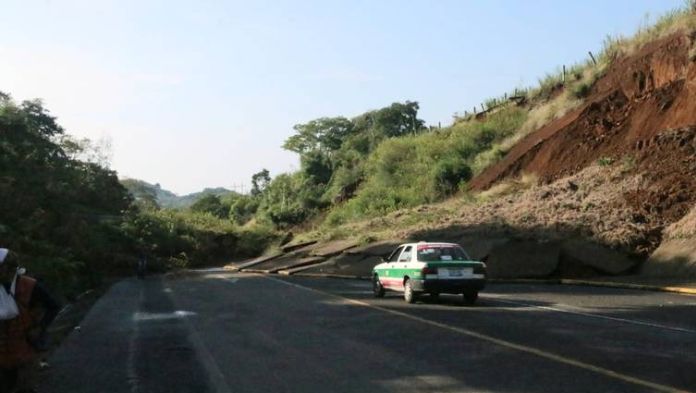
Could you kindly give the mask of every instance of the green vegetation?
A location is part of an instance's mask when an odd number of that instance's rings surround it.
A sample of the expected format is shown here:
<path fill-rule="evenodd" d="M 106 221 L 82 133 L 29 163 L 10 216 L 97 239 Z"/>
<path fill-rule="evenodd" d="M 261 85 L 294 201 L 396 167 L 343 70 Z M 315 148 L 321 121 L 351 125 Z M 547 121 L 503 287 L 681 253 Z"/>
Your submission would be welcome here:
<path fill-rule="evenodd" d="M 167 190 L 161 188 L 160 184 L 150 184 L 141 180 L 133 179 L 122 179 L 121 183 L 137 201 L 144 200 L 154 202 L 160 207 L 165 208 L 188 208 L 201 198 L 208 195 L 215 195 L 222 198 L 235 192 L 222 188 L 207 188 L 200 192 L 193 193 L 183 196 L 179 196 Z"/>
<path fill-rule="evenodd" d="M 238 201 L 246 197 L 230 194 L 221 198 L 215 195 L 207 195 L 187 210 L 161 209 L 157 202 L 156 190 L 130 180 L 130 186 L 138 189 L 134 199 L 119 181 L 115 173 L 106 167 L 103 159 L 106 155 L 87 140 L 76 141 L 64 132 L 40 101 L 27 101 L 17 104 L 6 94 L 0 93 L 0 225 L 1 245 L 18 252 L 22 264 L 56 291 L 66 296 L 71 296 L 95 285 L 107 274 L 131 274 L 138 256 L 146 255 L 155 269 L 196 266 L 259 253 L 276 239 L 276 231 L 269 226 L 257 225 L 242 227 L 228 217 L 233 205 L 235 214 L 243 216 L 247 213 Z"/>
<path fill-rule="evenodd" d="M 334 225 L 363 217 L 374 217 L 399 209 L 436 201 L 444 198 L 459 190 L 466 188 L 466 183 L 472 176 L 475 169 L 483 159 L 490 163 L 502 155 L 494 154 L 484 159 L 482 155 L 496 148 L 497 144 L 514 133 L 524 122 L 527 111 L 514 107 L 508 107 L 488 116 L 486 120 L 479 121 L 461 122 L 440 131 L 386 140 L 370 155 L 365 164 L 365 177 L 357 195 L 346 203 L 333 209 L 326 219 L 328 223 Z"/>
<path fill-rule="evenodd" d="M 580 83 L 574 87 L 572 92 L 575 97 L 576 98 L 580 99 L 584 98 L 588 96 L 591 90 L 591 84 L 585 83 Z"/>
<path fill-rule="evenodd" d="M 19 252 L 22 261 L 51 281 L 60 281 L 59 285 L 71 291 L 80 287 L 80 279 L 94 281 L 96 270 L 102 270 L 109 262 L 119 258 L 124 251 L 124 247 L 113 247 L 126 243 L 118 228 L 121 215 L 128 207 L 131 200 L 127 192 L 119 183 L 115 173 L 94 163 L 71 158 L 60 142 L 65 133 L 39 101 L 25 101 L 17 105 L 7 94 L 0 93 L 0 201 L 0 236 L 3 240 L 3 245 Z M 82 148 L 70 141 L 69 149 L 74 152 Z"/>
<path fill-rule="evenodd" d="M 452 125 L 440 129 L 428 128 L 418 116 L 418 102 L 400 102 L 353 117 L 324 117 L 296 125 L 282 147 L 299 155 L 300 170 L 272 177 L 265 168 L 252 176 L 252 190 L 247 196 L 222 189 L 212 189 L 182 197 L 142 181 L 130 179 L 120 180 L 108 167 L 107 155 L 88 140 L 76 140 L 67 135 L 38 100 L 16 103 L 7 95 L 0 92 L 0 236 L 2 244 L 19 252 L 25 264 L 40 277 L 70 295 L 95 284 L 105 274 L 131 272 L 138 255 L 146 255 L 156 269 L 201 266 L 257 254 L 288 236 L 280 231 L 293 228 L 330 238 L 361 236 L 362 240 L 374 239 L 379 228 L 391 228 L 396 217 L 404 225 L 423 225 L 457 213 L 462 207 L 528 189 L 537 181 L 532 175 L 503 183 L 479 195 L 468 195 L 467 184 L 471 178 L 502 158 L 521 138 L 578 107 L 592 93 L 596 82 L 618 56 L 632 53 L 650 41 L 683 29 L 696 30 L 696 2 L 689 0 L 688 6 L 663 16 L 651 27 L 642 27 L 633 38 L 607 37 L 602 52 L 573 65 L 548 74 L 534 87 L 519 87 L 501 96 L 484 100 L 483 109 L 456 116 Z M 633 157 L 625 157 L 621 163 L 624 170 L 635 165 Z M 611 166 L 616 160 L 602 157 L 598 165 Z M 410 208 L 439 201 L 445 202 L 425 208 Z"/>
<path fill-rule="evenodd" d="M 522 87 L 498 97 L 485 99 L 481 109 L 455 116 L 454 125 L 432 132 L 416 126 L 405 132 L 386 133 L 364 121 L 373 119 L 375 113 L 399 113 L 392 110 L 400 104 L 367 113 L 356 118 L 322 118 L 295 127 L 297 134 L 289 138 L 284 147 L 301 155 L 302 171 L 287 176 L 306 179 L 316 186 L 314 197 L 318 203 L 313 211 L 304 215 L 306 221 L 324 208 L 329 211 L 314 223 L 329 225 L 323 229 L 336 235 L 337 230 L 328 228 L 365 218 L 380 217 L 393 211 L 442 200 L 461 190 L 466 196 L 467 181 L 500 159 L 523 137 L 578 107 L 592 94 L 595 84 L 618 56 L 629 54 L 651 41 L 682 29 L 696 30 L 695 1 L 689 0 L 685 7 L 666 14 L 649 27 L 643 27 L 631 38 L 607 37 L 602 50 L 578 63 L 562 67 L 540 79 L 536 87 Z M 392 121 L 400 116 L 382 116 Z M 600 160 L 600 165 L 610 165 L 609 161 Z M 417 119 L 416 111 L 410 119 Z"/>
<path fill-rule="evenodd" d="M 612 165 L 615 161 L 613 158 L 609 157 L 602 157 L 597 160 L 597 164 L 600 166 L 608 166 Z"/>
<path fill-rule="evenodd" d="M 165 270 L 173 268 L 205 266 L 214 263 L 224 262 L 231 257 L 246 257 L 260 254 L 275 238 L 274 229 L 261 226 L 253 226 L 242 229 L 230 220 L 222 219 L 210 213 L 168 209 L 160 210 L 143 210 L 133 209 L 125 215 L 120 228 L 123 233 L 133 244 L 135 251 L 156 257 L 153 266 L 156 270 Z"/>

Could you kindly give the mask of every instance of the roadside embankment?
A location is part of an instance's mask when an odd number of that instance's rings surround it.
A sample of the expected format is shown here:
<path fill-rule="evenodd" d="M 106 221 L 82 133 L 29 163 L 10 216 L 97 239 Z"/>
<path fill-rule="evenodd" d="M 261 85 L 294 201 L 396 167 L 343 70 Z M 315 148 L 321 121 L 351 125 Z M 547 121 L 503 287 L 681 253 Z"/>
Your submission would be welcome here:
<path fill-rule="evenodd" d="M 642 268 L 642 274 L 651 277 L 692 277 L 696 276 L 696 205 L 684 218 L 668 227 L 664 232 L 664 238 L 661 244 L 652 254 Z"/>
<path fill-rule="evenodd" d="M 372 268 L 400 243 L 410 241 L 445 241 L 461 244 L 474 259 L 487 261 L 490 278 L 583 278 L 631 273 L 636 271 L 651 251 L 659 245 L 662 228 L 647 223 L 628 205 L 623 197 L 626 193 L 638 192 L 645 183 L 647 175 L 628 172 L 622 162 L 604 165 L 593 165 L 578 173 L 545 185 L 534 185 L 525 190 L 508 193 L 502 191 L 481 196 L 478 201 L 451 206 L 446 204 L 425 206 L 416 210 L 351 224 L 343 228 L 348 234 L 347 239 L 285 246 L 287 251 L 258 258 L 237 266 L 240 270 L 286 274 L 328 274 L 354 276 L 369 276 Z M 358 243 L 349 234 L 370 234 L 381 240 Z"/>

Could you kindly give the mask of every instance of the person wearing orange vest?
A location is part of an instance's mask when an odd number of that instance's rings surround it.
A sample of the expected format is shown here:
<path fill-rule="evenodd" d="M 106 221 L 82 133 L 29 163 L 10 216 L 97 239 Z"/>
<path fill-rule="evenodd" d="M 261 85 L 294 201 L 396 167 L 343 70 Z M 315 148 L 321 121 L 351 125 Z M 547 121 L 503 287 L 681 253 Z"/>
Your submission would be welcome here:
<path fill-rule="evenodd" d="M 31 366 L 39 350 L 45 350 L 45 337 L 46 329 L 57 315 L 60 308 L 58 304 L 36 280 L 23 274 L 23 270 L 18 267 L 15 254 L 4 248 L 0 248 L 0 393 L 23 392 L 29 392 L 33 390 L 27 386 L 33 382 L 22 377 Z"/>

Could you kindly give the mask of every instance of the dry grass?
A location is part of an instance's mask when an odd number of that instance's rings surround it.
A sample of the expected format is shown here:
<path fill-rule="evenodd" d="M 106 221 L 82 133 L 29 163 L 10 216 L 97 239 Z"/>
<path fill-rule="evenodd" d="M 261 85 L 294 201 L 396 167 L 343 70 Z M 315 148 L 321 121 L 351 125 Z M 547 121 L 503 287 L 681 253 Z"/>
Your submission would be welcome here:
<path fill-rule="evenodd" d="M 648 18 L 641 24 L 636 32 L 631 37 L 617 36 L 609 36 L 605 39 L 602 52 L 599 54 L 598 59 L 601 64 L 611 63 L 616 58 L 622 56 L 630 55 L 636 52 L 649 43 L 676 33 L 682 33 L 693 34 L 696 30 L 696 9 L 694 5 L 696 1 L 692 0 L 686 0 L 683 6 L 668 12 L 660 16 L 654 21 Z"/>
<path fill-rule="evenodd" d="M 552 121 L 560 118 L 578 107 L 583 103 L 582 99 L 575 98 L 568 89 L 556 98 L 545 102 L 534 107 L 530 111 L 526 121 L 515 134 L 507 138 L 500 143 L 497 148 L 502 154 L 506 153 L 521 140 L 530 134 Z M 479 165 L 481 171 L 486 168 L 483 163 Z"/>
<path fill-rule="evenodd" d="M 623 192 L 641 186 L 642 176 L 627 177 L 626 172 L 619 162 L 603 166 L 595 165 L 567 178 L 550 185 L 538 186 L 535 179 L 528 177 L 502 183 L 485 192 L 470 198 L 460 196 L 441 203 L 401 210 L 382 217 L 345 224 L 337 228 L 320 227 L 304 236 L 323 239 L 352 238 L 368 232 L 376 239 L 404 238 L 414 231 L 451 225 L 470 225 L 496 223 L 518 228 L 546 228 L 552 233 L 555 228 L 573 228 L 605 244 L 624 247 L 629 250 L 646 237 L 644 225 L 632 222 L 631 211 L 623 206 Z M 653 23 L 646 21 L 632 37 L 607 37 L 602 52 L 596 55 L 597 65 L 587 59 L 569 68 L 563 91 L 557 95 L 551 94 L 560 84 L 559 72 L 552 73 L 540 80 L 537 88 L 520 90 L 528 97 L 531 109 L 526 120 L 516 133 L 475 158 L 473 170 L 478 173 L 498 160 L 524 137 L 581 106 L 585 99 L 577 93 L 580 87 L 590 87 L 599 79 L 618 56 L 634 53 L 649 42 L 681 31 L 696 32 L 696 12 L 690 10 L 691 4 L 666 14 Z M 666 229 L 666 235 L 672 237 L 696 236 L 696 206 L 689 216 Z M 567 186 L 569 181 L 579 185 L 578 191 L 569 191 Z M 455 123 L 470 121 L 474 116 L 463 118 L 455 117 Z M 689 56 L 696 61 L 696 43 Z"/>
<path fill-rule="evenodd" d="M 588 70 L 583 75 L 587 74 L 587 77 L 584 76 L 579 80 L 571 84 L 569 83 L 564 91 L 555 98 L 540 103 L 534 106 L 528 113 L 527 118 L 520 128 L 512 135 L 495 145 L 490 149 L 478 155 L 474 160 L 472 168 L 475 174 L 479 174 L 488 167 L 501 159 L 515 145 L 525 137 L 552 121 L 560 118 L 581 105 L 585 100 L 577 97 L 573 94 L 574 86 L 583 83 L 587 83 L 589 87 L 597 79 L 596 75 L 598 71 Z"/>
<path fill-rule="evenodd" d="M 582 236 L 594 239 L 604 244 L 631 250 L 640 243 L 648 229 L 645 225 L 633 223 L 631 210 L 623 204 L 623 195 L 625 191 L 641 189 L 643 181 L 642 175 L 626 176 L 622 171 L 621 166 L 617 164 L 611 167 L 592 166 L 574 175 L 548 185 L 533 185 L 524 191 L 510 194 L 505 190 L 495 198 L 481 205 L 468 205 L 459 211 L 459 218 L 455 220 L 458 225 L 475 226 L 486 224 L 491 228 L 513 228 L 523 234 L 545 232 L 551 237 L 565 231 L 573 231 Z"/>
<path fill-rule="evenodd" d="M 619 162 L 610 166 L 591 166 L 576 174 L 547 185 L 538 185 L 535 177 L 529 175 L 513 181 L 508 181 L 474 197 L 460 196 L 441 203 L 401 210 L 378 218 L 351 223 L 341 226 L 339 230 L 328 228 L 323 230 L 335 233 L 318 231 L 313 234 L 317 238 L 358 238 L 361 234 L 370 233 L 372 239 L 408 239 L 414 232 L 434 230 L 451 227 L 472 228 L 473 232 L 481 230 L 507 232 L 513 230 L 519 236 L 532 236 L 551 239 L 566 236 L 571 233 L 631 252 L 643 243 L 650 229 L 647 225 L 633 222 L 631 209 L 625 206 L 623 196 L 625 192 L 643 188 L 643 175 L 626 175 Z"/>
<path fill-rule="evenodd" d="M 597 64 L 588 58 L 567 68 L 565 84 L 563 81 L 561 68 L 540 78 L 537 87 L 517 89 L 509 95 L 524 94 L 529 100 L 530 109 L 527 119 L 517 132 L 476 157 L 472 169 L 477 174 L 498 161 L 517 143 L 525 137 L 552 121 L 560 118 L 581 105 L 597 80 L 602 77 L 613 61 L 619 56 L 633 53 L 652 41 L 680 31 L 696 32 L 696 12 L 690 10 L 693 5 L 685 3 L 684 7 L 669 12 L 652 22 L 647 18 L 632 37 L 613 37 L 609 36 L 605 39 L 602 51 L 596 55 Z M 506 96 L 487 100 L 488 106 L 501 104 L 498 109 L 513 104 L 504 100 Z M 462 117 L 455 116 L 455 124 L 475 120 L 474 114 Z M 696 45 L 690 54 L 690 58 L 696 62 Z"/>
<path fill-rule="evenodd" d="M 517 179 L 509 179 L 498 183 L 489 189 L 480 193 L 476 196 L 477 200 L 482 202 L 494 200 L 510 194 L 516 194 L 528 189 L 538 184 L 538 176 L 535 174 L 524 174 Z"/>

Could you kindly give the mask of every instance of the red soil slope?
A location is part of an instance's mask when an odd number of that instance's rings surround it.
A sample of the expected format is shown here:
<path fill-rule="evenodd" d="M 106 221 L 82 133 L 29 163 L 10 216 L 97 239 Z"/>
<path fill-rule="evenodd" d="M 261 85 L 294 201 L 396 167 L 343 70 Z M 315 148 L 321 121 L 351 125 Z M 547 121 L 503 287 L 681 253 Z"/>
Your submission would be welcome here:
<path fill-rule="evenodd" d="M 482 190 L 507 177 L 513 177 L 525 173 L 536 173 L 544 183 L 578 172 L 603 157 L 626 161 L 628 170 L 646 173 L 649 179 L 644 190 L 624 194 L 627 204 L 635 208 L 637 221 L 645 220 L 656 226 L 663 226 L 684 216 L 696 202 L 696 62 L 689 59 L 689 51 L 693 47 L 696 37 L 684 34 L 676 34 L 651 43 L 629 56 L 616 60 L 601 79 L 596 83 L 590 96 L 583 106 L 529 135 L 512 148 L 505 158 L 472 180 L 472 189 Z"/>

